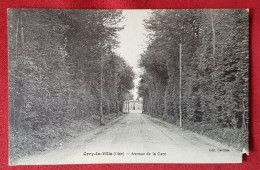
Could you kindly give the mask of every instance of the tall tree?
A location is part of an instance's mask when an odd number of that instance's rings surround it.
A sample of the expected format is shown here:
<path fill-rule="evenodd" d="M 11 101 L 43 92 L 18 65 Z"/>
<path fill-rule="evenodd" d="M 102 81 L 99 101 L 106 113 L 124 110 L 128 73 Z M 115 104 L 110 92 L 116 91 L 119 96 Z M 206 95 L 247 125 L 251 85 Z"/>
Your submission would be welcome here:
<path fill-rule="evenodd" d="M 210 124 L 213 126 L 235 128 L 245 127 L 246 117 L 248 108 L 247 101 L 248 45 L 247 47 L 248 40 L 247 36 L 248 28 L 247 15 L 245 10 L 154 10 L 150 18 L 145 21 L 146 30 L 150 31 L 149 37 L 150 41 L 147 49 L 140 58 L 140 66 L 144 68 L 144 74 L 141 78 L 139 89 L 139 95 L 144 98 L 144 108 L 145 112 L 157 114 L 161 114 L 163 109 L 163 117 L 166 118 L 172 116 L 176 123 L 180 121 L 181 115 L 185 122 L 200 122 L 203 124 Z M 162 108 L 155 102 L 159 100 L 160 104 L 164 103 Z M 182 92 L 180 97 L 180 91 Z"/>

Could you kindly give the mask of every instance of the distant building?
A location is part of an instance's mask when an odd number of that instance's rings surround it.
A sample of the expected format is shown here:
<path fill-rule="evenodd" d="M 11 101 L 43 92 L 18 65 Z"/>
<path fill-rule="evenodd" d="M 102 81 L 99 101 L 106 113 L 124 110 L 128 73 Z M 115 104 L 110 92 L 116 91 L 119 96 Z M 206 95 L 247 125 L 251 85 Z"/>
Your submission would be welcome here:
<path fill-rule="evenodd" d="M 128 111 L 128 107 L 129 107 L 129 111 L 132 110 L 142 110 L 143 108 L 143 101 L 141 100 L 128 100 L 130 101 L 125 101 L 124 104 L 124 111 L 127 112 Z"/>

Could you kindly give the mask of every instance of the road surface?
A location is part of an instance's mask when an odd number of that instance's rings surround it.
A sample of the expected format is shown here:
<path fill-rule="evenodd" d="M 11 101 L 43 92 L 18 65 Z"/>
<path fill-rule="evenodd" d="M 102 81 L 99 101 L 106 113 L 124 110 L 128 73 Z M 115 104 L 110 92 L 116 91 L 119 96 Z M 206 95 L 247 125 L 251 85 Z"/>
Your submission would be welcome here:
<path fill-rule="evenodd" d="M 110 122 L 106 125 L 98 128 L 88 133 L 78 137 L 66 144 L 61 148 L 36 155 L 29 156 L 19 160 L 17 164 L 21 165 L 40 164 L 76 164 L 99 163 L 204 163 L 210 163 L 241 162 L 242 157 L 242 153 L 232 148 L 212 140 L 208 138 L 179 128 L 175 126 L 160 120 L 138 112 L 132 112 L 116 119 Z"/>

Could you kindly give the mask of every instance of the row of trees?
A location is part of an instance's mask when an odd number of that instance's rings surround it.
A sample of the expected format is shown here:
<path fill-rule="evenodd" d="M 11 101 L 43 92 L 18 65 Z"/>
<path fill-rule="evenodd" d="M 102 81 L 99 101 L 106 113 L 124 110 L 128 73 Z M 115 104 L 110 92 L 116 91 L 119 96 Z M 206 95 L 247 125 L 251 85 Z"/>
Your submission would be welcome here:
<path fill-rule="evenodd" d="M 230 10 L 213 9 L 209 10 L 153 10 L 150 18 L 145 21 L 145 26 L 149 32 L 149 44 L 147 50 L 141 55 L 140 64 L 144 71 L 139 84 L 139 96 L 143 97 L 144 101 L 144 112 L 151 114 L 158 114 L 167 119 L 170 115 L 176 123 L 180 121 L 188 123 L 200 122 L 202 124 L 209 124 L 213 127 L 242 129 L 247 129 L 248 109 L 248 12 L 245 10 Z"/>
<path fill-rule="evenodd" d="M 104 114 L 117 113 L 122 111 L 125 96 L 133 86 L 134 74 L 131 67 L 119 56 L 112 51 L 118 44 L 117 37 L 117 32 L 123 28 L 118 26 L 122 18 L 121 11 L 113 10 L 59 10 L 37 9 L 13 9 L 8 12 L 9 21 L 8 25 L 9 39 L 9 78 L 10 128 L 11 132 L 19 133 L 19 131 L 31 129 L 35 131 L 39 131 L 46 126 L 52 124 L 61 125 L 67 120 L 88 119 L 94 115 L 99 116 L 100 124 L 104 124 Z"/>

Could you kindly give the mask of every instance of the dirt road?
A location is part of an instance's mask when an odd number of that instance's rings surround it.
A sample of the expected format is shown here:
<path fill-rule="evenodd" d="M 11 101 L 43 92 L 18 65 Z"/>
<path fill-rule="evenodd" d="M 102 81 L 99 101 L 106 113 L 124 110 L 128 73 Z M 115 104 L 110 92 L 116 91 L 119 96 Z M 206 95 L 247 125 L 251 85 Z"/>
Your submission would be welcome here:
<path fill-rule="evenodd" d="M 206 137 L 188 131 L 182 130 L 175 126 L 165 122 L 140 113 L 141 112 L 133 112 L 123 116 L 87 134 L 81 136 L 68 143 L 61 148 L 51 151 L 43 153 L 39 155 L 35 155 L 21 159 L 16 163 L 21 165 L 38 164 L 74 164 L 97 163 L 171 163 L 199 163 L 204 162 L 208 163 L 229 162 L 241 162 L 241 153 L 225 145 L 221 144 Z"/>

